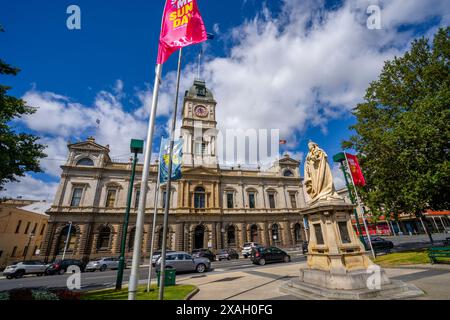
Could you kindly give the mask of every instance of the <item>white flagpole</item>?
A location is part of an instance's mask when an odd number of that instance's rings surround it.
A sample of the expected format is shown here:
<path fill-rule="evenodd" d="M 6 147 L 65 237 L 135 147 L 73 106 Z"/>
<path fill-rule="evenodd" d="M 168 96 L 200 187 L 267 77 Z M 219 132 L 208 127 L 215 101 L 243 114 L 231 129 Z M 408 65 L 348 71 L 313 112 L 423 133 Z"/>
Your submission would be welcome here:
<path fill-rule="evenodd" d="M 162 71 L 162 64 L 157 64 L 152 101 L 152 104 L 150 113 L 148 129 L 146 141 L 144 163 L 143 167 L 138 210 L 136 221 L 136 230 L 134 244 L 132 265 L 129 283 L 129 289 L 128 300 L 135 300 L 139 279 L 139 269 L 141 257 L 141 251 L 143 232 L 144 219 L 146 202 L 147 187 L 151 157 L 154 128 L 160 82 Z"/>
<path fill-rule="evenodd" d="M 129 283 L 129 289 L 128 300 L 135 300 L 139 279 L 139 270 L 141 255 L 141 250 L 146 200 L 148 176 L 151 158 L 153 137 L 159 90 L 161 82 L 162 68 L 162 64 L 157 64 L 156 68 L 153 92 L 151 109 L 150 112 L 147 136 L 145 150 L 144 164 L 143 168 L 138 209 L 136 221 L 136 228 L 134 244 L 132 265 Z M 167 0 L 164 3 L 164 8 L 161 23 L 160 32 L 163 26 L 165 9 L 167 4 Z"/>
<path fill-rule="evenodd" d="M 156 185 L 154 199 L 155 199 L 154 208 L 154 212 L 152 230 L 151 246 L 150 251 L 149 271 L 148 271 L 147 292 L 150 292 L 151 279 L 152 267 L 152 258 L 154 250 L 154 242 L 156 227 L 156 223 L 158 207 L 158 200 L 160 185 L 160 165 L 158 162 L 158 172 Z"/>
<path fill-rule="evenodd" d="M 161 255 L 160 274 L 159 300 L 163 300 L 164 298 L 165 273 L 166 253 L 167 240 L 168 218 L 170 206 L 171 185 L 173 158 L 173 152 L 175 136 L 175 131 L 177 114 L 178 104 L 179 88 L 181 68 L 182 48 L 180 48 L 179 53 L 177 75 L 176 92 L 171 131 L 170 140 L 169 160 L 167 185 L 166 189 L 165 210 L 164 209 L 163 235 Z"/>
<path fill-rule="evenodd" d="M 349 174 L 351 178 L 352 183 L 354 188 L 356 199 L 360 208 L 363 222 L 366 233 L 369 243 L 371 250 L 371 252 L 374 259 L 376 257 L 374 251 L 371 240 L 369 232 L 365 218 L 364 214 L 364 210 L 362 207 L 360 199 L 356 189 L 356 185 L 355 185 L 351 171 L 350 165 L 349 164 L 348 159 L 345 152 L 344 151 L 344 155 L 347 163 L 347 167 L 350 171 Z"/>

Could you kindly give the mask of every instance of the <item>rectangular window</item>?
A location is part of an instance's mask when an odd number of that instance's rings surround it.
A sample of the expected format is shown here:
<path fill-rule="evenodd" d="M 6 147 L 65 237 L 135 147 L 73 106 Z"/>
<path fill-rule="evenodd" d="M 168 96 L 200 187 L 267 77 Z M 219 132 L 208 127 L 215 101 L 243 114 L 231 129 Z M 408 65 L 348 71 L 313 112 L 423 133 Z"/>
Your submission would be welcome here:
<path fill-rule="evenodd" d="M 206 147 L 207 147 L 206 143 L 202 143 L 201 147 L 202 145 L 202 153 L 203 155 L 207 153 Z"/>
<path fill-rule="evenodd" d="M 313 224 L 314 228 L 316 239 L 318 245 L 323 245 L 324 243 L 324 241 L 321 226 L 320 224 Z"/>
<path fill-rule="evenodd" d="M 271 209 L 274 209 L 275 207 L 275 195 L 273 193 L 269 193 L 268 195 L 269 199 L 269 205 Z"/>
<path fill-rule="evenodd" d="M 33 256 L 35 256 L 38 248 L 38 246 L 35 246 L 33 253 Z"/>
<path fill-rule="evenodd" d="M 351 243 L 351 241 L 348 230 L 347 223 L 348 222 L 342 221 L 340 222 L 338 222 L 339 229 L 342 242 L 343 243 Z"/>
<path fill-rule="evenodd" d="M 295 209 L 297 208 L 296 197 L 295 193 L 290 193 L 289 195 L 290 197 L 291 207 Z"/>
<path fill-rule="evenodd" d="M 16 245 L 13 249 L 12 254 L 11 252 L 11 257 L 15 257 L 17 249 L 17 247 Z"/>
<path fill-rule="evenodd" d="M 15 233 L 19 233 L 21 224 L 21 222 L 23 221 L 19 220 L 16 228 Z"/>
<path fill-rule="evenodd" d="M 33 226 L 32 234 L 35 234 L 36 232 L 36 228 L 37 230 L 38 223 L 35 223 L 34 228 Z"/>
<path fill-rule="evenodd" d="M 234 201 L 233 197 L 234 197 L 233 193 L 227 193 L 227 208 L 232 209 L 230 208 L 234 208 Z"/>
<path fill-rule="evenodd" d="M 27 222 L 26 228 L 25 229 L 24 234 L 27 234 L 30 226 L 31 222 Z"/>
<path fill-rule="evenodd" d="M 114 189 L 109 189 L 107 192 L 106 206 L 107 208 L 111 208 L 114 207 L 115 203 L 116 195 L 116 190 Z"/>
<path fill-rule="evenodd" d="M 45 223 L 44 223 L 41 228 L 40 235 L 43 235 L 44 231 L 46 226 Z"/>
<path fill-rule="evenodd" d="M 255 209 L 255 195 L 254 193 L 250 193 L 248 194 L 249 200 L 249 208 L 253 209 L 254 207 Z"/>
<path fill-rule="evenodd" d="M 25 246 L 23 252 L 23 256 L 26 258 L 28 251 L 28 246 Z"/>
<path fill-rule="evenodd" d="M 0 259 L 2 257 L 3 251 L 0 251 Z"/>
<path fill-rule="evenodd" d="M 74 188 L 71 201 L 71 205 L 72 207 L 76 207 L 80 206 L 82 194 L 83 192 L 83 188 Z"/>
<path fill-rule="evenodd" d="M 135 201 L 134 207 L 137 208 L 138 208 L 139 204 L 140 190 L 138 190 L 140 189 L 136 190 Z"/>

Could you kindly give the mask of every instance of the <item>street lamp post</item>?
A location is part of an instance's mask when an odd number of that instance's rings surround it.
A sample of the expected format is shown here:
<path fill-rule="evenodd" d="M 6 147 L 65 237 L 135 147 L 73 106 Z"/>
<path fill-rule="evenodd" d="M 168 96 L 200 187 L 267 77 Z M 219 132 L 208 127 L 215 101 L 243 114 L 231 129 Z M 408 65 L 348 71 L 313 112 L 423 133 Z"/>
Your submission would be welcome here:
<path fill-rule="evenodd" d="M 141 140 L 132 139 L 130 145 L 130 150 L 134 155 L 131 174 L 128 191 L 127 199 L 127 203 L 124 220 L 122 236 L 121 241 L 121 249 L 119 261 L 119 265 L 117 274 L 116 285 L 116 290 L 121 290 L 122 288 L 123 275 L 125 266 L 125 252 L 127 232 L 129 221 L 129 216 L 130 212 L 132 195 L 135 176 L 135 172 L 138 156 L 140 154 L 143 152 L 143 148 L 144 142 Z"/>
<path fill-rule="evenodd" d="M 347 173 L 345 169 L 344 162 L 345 161 L 346 161 L 345 155 L 343 153 L 339 153 L 333 156 L 333 160 L 340 163 L 340 167 L 342 171 L 344 176 L 345 182 L 352 204 L 356 204 L 356 200 L 353 194 L 347 177 Z M 359 217 L 357 211 L 355 207 L 354 212 L 357 228 L 359 235 L 360 241 L 363 243 L 366 250 L 368 249 L 362 233 L 361 227 L 359 221 Z"/>
<path fill-rule="evenodd" d="M 65 244 L 63 253 L 61 261 L 62 260 L 64 260 L 65 256 L 68 246 L 69 242 L 70 242 L 71 234 L 72 225 L 72 221 L 69 221 L 69 226 L 67 235 Z"/>

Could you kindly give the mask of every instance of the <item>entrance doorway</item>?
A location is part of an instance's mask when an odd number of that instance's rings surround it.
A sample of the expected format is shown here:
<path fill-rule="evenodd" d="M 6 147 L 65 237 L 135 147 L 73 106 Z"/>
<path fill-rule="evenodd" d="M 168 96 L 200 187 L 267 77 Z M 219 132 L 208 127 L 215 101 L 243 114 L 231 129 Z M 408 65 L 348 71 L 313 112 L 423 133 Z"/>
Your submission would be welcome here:
<path fill-rule="evenodd" d="M 204 235 L 205 229 L 204 231 L 204 227 L 205 226 L 199 225 L 195 228 L 194 233 L 194 249 L 199 249 L 204 248 Z"/>

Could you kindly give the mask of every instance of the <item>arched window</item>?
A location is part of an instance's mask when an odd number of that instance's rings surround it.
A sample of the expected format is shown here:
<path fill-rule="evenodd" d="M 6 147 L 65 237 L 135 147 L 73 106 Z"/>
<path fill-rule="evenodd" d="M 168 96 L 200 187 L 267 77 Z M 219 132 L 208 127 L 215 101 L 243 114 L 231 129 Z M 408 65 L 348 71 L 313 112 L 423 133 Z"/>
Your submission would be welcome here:
<path fill-rule="evenodd" d="M 293 177 L 294 175 L 292 171 L 290 170 L 285 170 L 283 174 L 285 177 Z"/>
<path fill-rule="evenodd" d="M 131 229 L 129 233 L 128 248 L 128 252 L 132 252 L 134 247 L 134 243 L 135 235 L 136 228 L 135 227 Z"/>
<path fill-rule="evenodd" d="M 273 224 L 271 228 L 272 234 L 272 239 L 274 242 L 274 243 L 279 240 L 279 228 L 278 224 Z"/>
<path fill-rule="evenodd" d="M 61 231 L 59 236 L 57 250 L 57 254 L 61 254 L 64 252 L 65 244 L 68 239 L 68 243 L 66 253 L 69 252 L 73 252 L 75 248 L 76 238 L 76 230 L 73 225 L 70 229 L 70 235 L 69 232 L 69 225 L 66 225 Z"/>
<path fill-rule="evenodd" d="M 234 226 L 229 226 L 227 229 L 227 245 L 230 246 L 234 246 L 236 245 L 235 228 Z"/>
<path fill-rule="evenodd" d="M 194 192 L 194 207 L 197 208 L 205 208 L 205 189 L 201 187 L 197 187 Z"/>
<path fill-rule="evenodd" d="M 76 165 L 79 166 L 94 166 L 94 163 L 92 159 L 88 158 L 82 158 L 82 159 L 78 161 Z"/>
<path fill-rule="evenodd" d="M 110 241 L 111 231 L 109 227 L 106 226 L 101 228 L 98 235 L 97 248 L 99 250 L 104 250 L 109 248 Z"/>
<path fill-rule="evenodd" d="M 294 227 L 294 234 L 295 240 L 296 242 L 300 242 L 302 241 L 301 232 L 301 227 L 299 223 L 296 223 Z"/>

